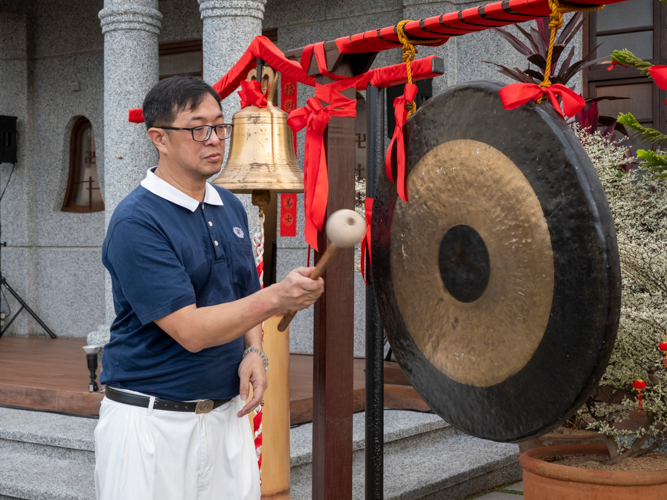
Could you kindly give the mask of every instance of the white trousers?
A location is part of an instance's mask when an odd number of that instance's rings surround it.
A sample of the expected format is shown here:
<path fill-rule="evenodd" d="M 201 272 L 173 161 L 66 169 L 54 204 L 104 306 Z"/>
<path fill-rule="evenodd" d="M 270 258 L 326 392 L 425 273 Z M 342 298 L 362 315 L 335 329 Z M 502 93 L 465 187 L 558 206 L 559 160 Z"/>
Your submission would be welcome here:
<path fill-rule="evenodd" d="M 237 418 L 237 414 L 244 404 L 239 396 L 226 404 L 206 414 L 147 409 L 115 402 L 104 397 L 101 405 L 99 422 L 95 431 L 95 450 L 96 456 L 95 479 L 97 500 L 260 500 L 259 474 L 252 433 L 248 417 Z"/>

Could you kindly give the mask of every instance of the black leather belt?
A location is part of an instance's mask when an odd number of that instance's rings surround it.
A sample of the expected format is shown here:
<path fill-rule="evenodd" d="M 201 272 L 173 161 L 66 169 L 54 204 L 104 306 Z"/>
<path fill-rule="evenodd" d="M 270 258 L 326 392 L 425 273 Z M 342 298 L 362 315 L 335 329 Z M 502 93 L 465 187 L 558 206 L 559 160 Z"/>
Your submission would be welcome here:
<path fill-rule="evenodd" d="M 196 402 L 178 402 L 155 398 L 153 409 L 183 412 L 208 413 L 232 400 L 226 399 L 204 400 Z M 148 408 L 150 401 L 149 397 L 123 392 L 107 386 L 105 390 L 105 396 L 109 399 L 116 402 L 146 408 Z"/>

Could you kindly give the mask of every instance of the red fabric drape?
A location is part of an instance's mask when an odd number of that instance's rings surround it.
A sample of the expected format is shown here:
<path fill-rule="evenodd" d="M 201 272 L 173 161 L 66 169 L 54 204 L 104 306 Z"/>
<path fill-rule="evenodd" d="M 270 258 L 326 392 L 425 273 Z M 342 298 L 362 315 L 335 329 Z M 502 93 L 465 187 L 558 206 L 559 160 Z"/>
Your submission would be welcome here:
<path fill-rule="evenodd" d="M 537 100 L 543 96 L 547 96 L 555 109 L 564 118 L 566 116 L 571 117 L 576 115 L 585 105 L 585 101 L 581 96 L 562 84 L 554 84 L 548 87 L 541 87 L 537 84 L 525 83 L 515 83 L 503 87 L 499 92 L 503 105 L 506 110 L 510 110 L 518 107 L 526 103 L 531 100 Z M 558 99 L 558 95 L 562 100 L 562 111 Z"/>
<path fill-rule="evenodd" d="M 396 97 L 394 101 L 394 108 L 396 124 L 392 139 L 389 146 L 385 160 L 386 172 L 388 179 L 392 182 L 396 184 L 398 193 L 401 198 L 404 202 L 408 202 L 407 181 L 405 175 L 405 149 L 403 131 L 403 127 L 407 119 L 407 113 L 406 104 L 414 101 L 418 89 L 416 85 L 408 83 L 405 86 L 403 96 Z M 395 180 L 392 170 L 394 151 L 395 147 L 397 177 Z"/>
<path fill-rule="evenodd" d="M 241 99 L 241 108 L 244 108 L 248 106 L 256 106 L 259 108 L 265 108 L 267 105 L 267 99 L 261 90 L 261 81 L 247 81 L 245 80 L 241 82 L 242 89 L 238 93 Z"/>
<path fill-rule="evenodd" d="M 371 241 L 371 225 L 373 205 L 374 199 L 369 197 L 365 198 L 365 210 L 366 228 L 366 232 L 361 242 L 360 255 L 361 274 L 365 284 L 369 284 L 366 276 L 365 268 L 366 256 L 366 251 L 368 251 L 369 260 L 372 266 Z"/>
<path fill-rule="evenodd" d="M 258 36 L 253 40 L 248 48 L 234 66 L 216 83 L 212 86 L 218 93 L 223 100 L 232 93 L 247 77 L 249 71 L 257 66 L 256 58 L 261 58 L 269 66 L 282 74 L 295 79 L 300 82 L 311 86 L 315 86 L 315 79 L 308 76 L 297 62 L 288 60 L 283 53 L 267 38 L 263 36 Z"/>
<path fill-rule="evenodd" d="M 255 54 L 259 54 L 263 57 L 270 53 L 273 64 L 269 63 L 269 59 L 264 60 L 273 68 L 281 71 L 281 79 L 289 79 L 295 82 L 300 82 L 311 86 L 315 86 L 315 79 L 307 76 L 305 72 L 298 63 L 287 60 L 281 52 L 265 37 L 256 37 L 241 58 L 224 77 L 217 82 L 213 87 L 223 99 L 232 93 L 245 80 L 248 72 L 256 66 L 256 59 Z M 407 76 L 405 64 L 401 64 L 375 69 L 351 78 L 343 78 L 336 75 L 337 81 L 331 84 L 337 92 L 353 86 L 357 90 L 365 90 L 369 84 L 379 88 L 383 88 L 407 82 Z M 429 56 L 412 62 L 412 76 L 414 81 L 438 76 L 440 75 L 432 72 L 432 61 L 435 56 Z M 310 50 L 311 55 L 302 57 L 302 61 L 308 60 L 308 65 L 312 54 L 319 55 L 318 63 L 322 64 L 326 62 L 322 43 L 318 49 L 313 45 Z M 143 123 L 144 119 L 141 108 L 129 110 L 129 121 L 135 123 Z M 319 68 L 323 73 L 330 74 L 325 66 Z M 273 66 L 282 58 L 284 65 Z M 289 65 L 286 73 L 284 63 Z M 236 74 L 243 70 L 245 74 Z"/>
<path fill-rule="evenodd" d="M 327 164 L 323 138 L 324 131 L 332 116 L 345 117 L 356 117 L 356 100 L 349 99 L 333 89 L 327 86 L 316 85 L 315 97 L 308 98 L 307 106 L 293 111 L 288 118 L 287 123 L 295 133 L 306 127 L 304 170 L 305 224 L 305 241 L 317 251 L 317 233 L 322 227 L 326 211 L 328 192 Z M 330 103 L 325 108 L 320 101 Z"/>
<path fill-rule="evenodd" d="M 307 45 L 303 50 L 300 62 L 301 67 L 305 73 L 307 73 L 312 59 L 313 54 L 315 55 L 319 73 L 324 76 L 330 77 L 335 80 L 344 80 L 348 78 L 329 72 L 328 70 L 326 60 L 326 55 L 324 47 L 324 42 L 319 42 L 319 43 Z"/>

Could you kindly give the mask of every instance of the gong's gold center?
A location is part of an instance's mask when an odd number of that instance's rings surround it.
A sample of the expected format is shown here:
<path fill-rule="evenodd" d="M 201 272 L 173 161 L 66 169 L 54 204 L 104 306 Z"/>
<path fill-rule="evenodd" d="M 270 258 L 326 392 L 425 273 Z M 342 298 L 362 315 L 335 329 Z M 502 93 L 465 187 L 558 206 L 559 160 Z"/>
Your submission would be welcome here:
<path fill-rule="evenodd" d="M 463 384 L 486 387 L 500 383 L 517 373 L 528 363 L 542 339 L 550 316 L 554 283 L 554 263 L 549 231 L 539 200 L 529 182 L 516 165 L 500 151 L 486 144 L 470 140 L 457 140 L 445 143 L 428 152 L 413 169 L 408 178 L 409 204 L 397 198 L 391 232 L 391 271 L 397 303 L 407 328 L 419 349 L 432 364 L 451 379 Z"/>

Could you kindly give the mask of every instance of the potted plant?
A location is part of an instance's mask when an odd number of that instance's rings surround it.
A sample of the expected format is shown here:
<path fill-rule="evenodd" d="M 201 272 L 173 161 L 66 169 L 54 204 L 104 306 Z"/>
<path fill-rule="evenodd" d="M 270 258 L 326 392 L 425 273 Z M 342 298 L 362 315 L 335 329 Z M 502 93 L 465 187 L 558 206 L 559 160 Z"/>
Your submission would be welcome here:
<path fill-rule="evenodd" d="M 621 314 L 618 335 L 609 364 L 596 392 L 570 423 L 576 427 L 596 432 L 600 445 L 576 445 L 535 448 L 523 453 L 520 460 L 524 471 L 524 490 L 527 496 L 539 494 L 544 500 L 559 498 L 650 499 L 667 498 L 667 454 L 655 452 L 667 443 L 667 339 L 664 334 L 667 327 L 667 181 L 666 177 L 667 157 L 663 151 L 637 150 L 637 158 L 628 162 L 631 150 L 620 141 L 614 141 L 610 134 L 577 126 L 575 130 L 595 166 L 605 191 L 616 225 L 623 281 Z M 667 145 L 667 137 L 656 130 L 644 128 L 629 113 L 620 115 L 618 121 L 636 132 L 634 139 L 657 146 Z M 629 163 L 634 163 L 640 168 L 629 168 Z"/>
<path fill-rule="evenodd" d="M 667 498 L 667 455 L 654 451 L 667 442 L 667 391 L 667 356 L 663 357 L 657 347 L 667 351 L 667 192 L 667 156 L 659 151 L 640 150 L 636 160 L 627 146 L 613 138 L 614 129 L 626 135 L 626 126 L 636 132 L 635 138 L 656 144 L 667 139 L 657 131 L 644 128 L 629 114 L 614 118 L 599 116 L 596 98 L 592 98 L 573 121 L 573 127 L 592 160 L 603 184 L 616 225 L 623 277 L 622 308 L 618 336 L 608 368 L 595 393 L 570 423 L 571 432 L 555 432 L 543 438 L 543 444 L 586 439 L 596 444 L 543 447 L 526 451 L 521 455 L 526 496 L 540 495 L 544 500 L 569 498 L 586 499 Z M 549 37 L 548 20 L 544 18 L 528 30 L 518 27 L 528 44 L 501 28 L 495 30 L 534 65 L 525 70 L 498 65 L 500 73 L 520 82 L 538 84 L 544 80 Z M 567 46 L 581 26 L 581 14 L 574 14 L 555 40 L 550 75 L 551 83 L 567 84 L 578 71 L 601 60 L 589 61 L 589 55 L 572 64 L 574 49 Z M 645 75 L 652 74 L 648 63 L 639 60 L 627 51 L 615 51 L 612 58 L 613 63 L 636 66 Z M 633 169 L 634 162 L 643 168 Z M 636 469 L 626 473 L 622 469 Z"/>

